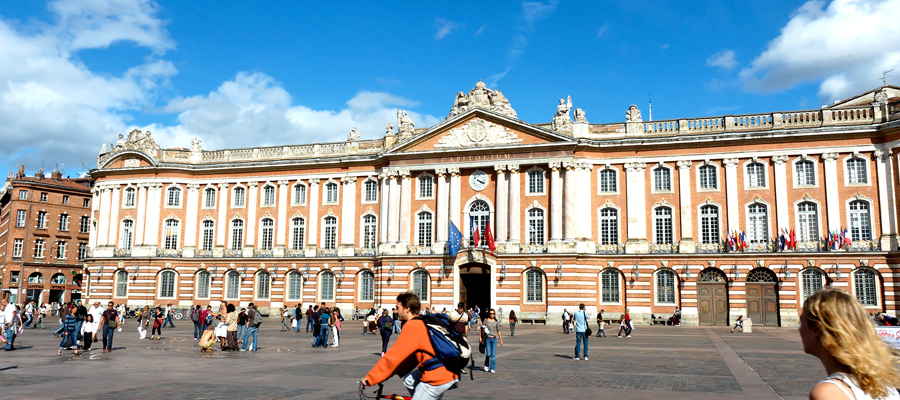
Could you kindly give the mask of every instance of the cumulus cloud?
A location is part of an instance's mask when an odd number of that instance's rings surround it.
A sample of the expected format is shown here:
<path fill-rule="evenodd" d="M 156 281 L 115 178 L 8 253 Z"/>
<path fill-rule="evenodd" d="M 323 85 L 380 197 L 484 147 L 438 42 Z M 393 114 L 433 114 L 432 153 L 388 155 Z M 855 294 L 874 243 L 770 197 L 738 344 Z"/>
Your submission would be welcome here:
<path fill-rule="evenodd" d="M 838 100 L 867 90 L 880 85 L 881 71 L 894 68 L 900 60 L 900 26 L 896 22 L 900 17 L 900 0 L 877 1 L 857 0 L 835 0 L 826 6 L 826 2 L 814 0 L 806 3 L 796 11 L 777 37 L 769 42 L 765 50 L 755 58 L 749 66 L 741 70 L 740 77 L 746 90 L 764 92 L 784 90 L 805 82 L 820 82 L 819 95 L 826 101 Z"/>
<path fill-rule="evenodd" d="M 457 28 L 458 24 L 456 22 L 450 21 L 440 18 L 436 19 L 436 30 L 435 39 L 440 40 Z"/>
<path fill-rule="evenodd" d="M 732 50 L 727 50 L 727 49 L 718 52 L 710 56 L 706 61 L 706 66 L 714 67 L 718 67 L 726 70 L 730 70 L 734 68 L 737 64 L 735 57 L 735 52 Z"/>

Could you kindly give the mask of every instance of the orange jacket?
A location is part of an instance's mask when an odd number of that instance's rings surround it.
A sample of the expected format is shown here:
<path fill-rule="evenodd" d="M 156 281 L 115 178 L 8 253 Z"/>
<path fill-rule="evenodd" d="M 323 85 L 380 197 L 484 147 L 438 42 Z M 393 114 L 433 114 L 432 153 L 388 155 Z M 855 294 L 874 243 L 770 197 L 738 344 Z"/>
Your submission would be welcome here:
<path fill-rule="evenodd" d="M 370 384 L 374 385 L 383 382 L 394 374 L 403 377 L 417 367 L 422 368 L 425 362 L 433 358 L 424 352 L 431 354 L 435 353 L 430 341 L 426 326 L 422 320 L 409 320 L 402 325 L 402 330 L 396 342 L 384 355 L 381 359 L 368 373 L 365 378 Z M 433 385 L 442 385 L 458 379 L 458 375 L 441 366 L 429 371 L 423 371 L 421 381 Z"/>

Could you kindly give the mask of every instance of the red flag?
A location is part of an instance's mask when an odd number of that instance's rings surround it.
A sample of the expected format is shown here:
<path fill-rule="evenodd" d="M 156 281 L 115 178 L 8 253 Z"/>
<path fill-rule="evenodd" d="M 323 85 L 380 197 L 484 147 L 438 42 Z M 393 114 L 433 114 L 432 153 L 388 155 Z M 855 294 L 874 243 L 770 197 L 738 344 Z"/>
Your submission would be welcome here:
<path fill-rule="evenodd" d="M 478 247 L 480 242 L 480 235 L 479 230 L 477 224 L 474 228 L 473 237 L 473 247 Z"/>
<path fill-rule="evenodd" d="M 790 229 L 790 242 L 789 248 L 793 250 L 795 250 L 798 242 L 796 236 L 794 229 Z"/>
<path fill-rule="evenodd" d="M 492 234 L 489 219 L 486 223 L 485 231 L 484 236 L 485 234 L 485 240 L 487 244 L 491 251 L 491 252 L 493 256 L 496 248 L 496 245 Z"/>

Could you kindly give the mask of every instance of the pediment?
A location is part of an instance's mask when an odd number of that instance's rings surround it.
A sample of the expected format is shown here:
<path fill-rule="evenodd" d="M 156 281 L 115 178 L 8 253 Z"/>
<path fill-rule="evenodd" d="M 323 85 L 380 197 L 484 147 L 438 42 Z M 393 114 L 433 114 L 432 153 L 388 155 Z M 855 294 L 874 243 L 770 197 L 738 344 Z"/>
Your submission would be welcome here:
<path fill-rule="evenodd" d="M 472 149 L 509 146 L 514 145 L 537 145 L 541 144 L 573 142 L 573 138 L 529 124 L 507 116 L 479 108 L 475 108 L 450 118 L 439 124 L 403 142 L 397 144 L 389 153 L 428 151 L 437 151 L 459 149 Z"/>

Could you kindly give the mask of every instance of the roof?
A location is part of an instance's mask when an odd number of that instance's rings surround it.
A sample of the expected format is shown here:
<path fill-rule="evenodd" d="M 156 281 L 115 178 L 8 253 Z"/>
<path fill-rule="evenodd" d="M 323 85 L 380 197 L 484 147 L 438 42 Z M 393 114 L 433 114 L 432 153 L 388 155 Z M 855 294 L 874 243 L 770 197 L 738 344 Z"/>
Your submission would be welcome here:
<path fill-rule="evenodd" d="M 83 191 L 90 194 L 91 187 L 84 184 L 90 182 L 83 179 L 60 179 L 60 180 L 49 178 L 40 179 L 33 177 L 21 177 L 9 179 L 14 187 L 18 183 L 24 183 L 41 185 L 45 186 L 54 187 L 72 190 Z"/>

